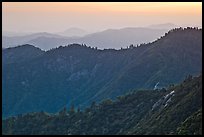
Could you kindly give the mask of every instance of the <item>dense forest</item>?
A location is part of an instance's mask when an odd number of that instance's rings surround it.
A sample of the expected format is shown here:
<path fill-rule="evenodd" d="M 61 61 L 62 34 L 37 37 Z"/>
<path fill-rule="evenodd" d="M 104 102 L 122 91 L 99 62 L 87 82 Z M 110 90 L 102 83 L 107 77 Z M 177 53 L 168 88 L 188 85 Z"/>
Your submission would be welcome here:
<path fill-rule="evenodd" d="M 68 135 L 113 135 L 118 134 L 129 135 L 127 134 L 145 135 L 149 134 L 154 135 L 166 134 L 193 135 L 202 135 L 202 75 L 196 77 L 188 76 L 182 83 L 175 85 L 171 85 L 166 88 L 151 90 L 133 90 L 126 95 L 118 96 L 116 101 L 108 99 L 104 100 L 100 103 L 92 102 L 92 104 L 84 110 L 80 110 L 80 108 L 75 108 L 73 104 L 68 111 L 65 107 L 56 114 L 52 114 L 44 112 L 36 112 L 20 115 L 3 120 L 2 127 L 3 125 L 3 134 L 50 134 L 55 135 L 59 134 Z"/>
<path fill-rule="evenodd" d="M 67 46 L 60 46 L 45 52 L 31 45 L 22 45 L 17 47 L 2 49 L 2 104 L 3 118 L 31 112 L 45 111 L 51 113 L 57 113 L 61 108 L 65 107 L 69 109 L 72 104 L 76 107 L 79 107 L 83 110 L 93 102 L 98 103 L 107 98 L 115 100 L 117 96 L 123 95 L 128 93 L 135 89 L 147 89 L 151 90 L 157 88 L 162 88 L 172 84 L 180 83 L 186 76 L 190 74 L 194 76 L 200 74 L 202 69 L 202 29 L 194 28 L 177 28 L 170 31 L 157 40 L 151 43 L 136 45 L 133 44 L 125 48 L 119 50 L 109 49 L 100 50 L 95 47 L 90 47 L 84 44 L 70 44 Z"/>

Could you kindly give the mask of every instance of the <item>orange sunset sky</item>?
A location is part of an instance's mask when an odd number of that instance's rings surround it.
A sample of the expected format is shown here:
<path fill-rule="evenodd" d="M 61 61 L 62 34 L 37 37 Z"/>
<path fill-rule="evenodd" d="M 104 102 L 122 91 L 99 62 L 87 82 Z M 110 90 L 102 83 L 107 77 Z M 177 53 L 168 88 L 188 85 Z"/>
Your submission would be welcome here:
<path fill-rule="evenodd" d="M 197 26 L 202 27 L 202 2 L 91 2 L 52 2 L 48 3 L 42 2 L 2 2 L 2 19 L 3 31 L 28 32 L 57 32 L 65 30 L 71 27 L 76 27 L 84 29 L 88 31 L 95 31 L 107 29 L 112 28 L 135 27 L 143 27 L 154 24 L 172 23 L 181 26 Z"/>

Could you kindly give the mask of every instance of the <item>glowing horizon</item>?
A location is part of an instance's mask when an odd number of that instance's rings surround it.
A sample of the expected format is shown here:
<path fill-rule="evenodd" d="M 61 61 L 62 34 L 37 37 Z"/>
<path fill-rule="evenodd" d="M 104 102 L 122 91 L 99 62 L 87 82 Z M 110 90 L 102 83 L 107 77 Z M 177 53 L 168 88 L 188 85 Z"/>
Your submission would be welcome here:
<path fill-rule="evenodd" d="M 4 31 L 39 31 L 56 32 L 60 31 L 65 30 L 71 27 L 78 27 L 87 30 L 101 30 L 111 28 L 119 28 L 131 26 L 137 27 L 146 26 L 154 24 L 173 23 L 177 25 L 181 25 L 202 26 L 202 2 L 2 2 L 2 25 Z"/>

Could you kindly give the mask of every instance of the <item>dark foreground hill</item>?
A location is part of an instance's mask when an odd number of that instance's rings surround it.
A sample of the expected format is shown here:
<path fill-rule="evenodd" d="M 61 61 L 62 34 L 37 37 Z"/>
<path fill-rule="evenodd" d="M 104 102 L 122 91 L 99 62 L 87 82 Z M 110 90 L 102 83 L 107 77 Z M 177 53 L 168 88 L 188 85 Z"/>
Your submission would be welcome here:
<path fill-rule="evenodd" d="M 3 134 L 32 134 L 71 135 L 105 135 L 126 134 L 147 135 L 145 134 L 156 135 L 176 134 L 185 135 L 202 135 L 202 76 L 192 78 L 190 75 L 180 84 L 165 89 L 149 90 L 136 90 L 124 96 L 119 96 L 115 102 L 109 99 L 105 100 L 98 104 L 94 103 L 83 111 L 76 110 L 72 106 L 68 112 L 65 108 L 56 114 L 50 114 L 43 112 L 38 112 L 21 115 L 7 119 L 2 121 L 3 130 Z"/>
<path fill-rule="evenodd" d="M 2 74 L 2 85 L 3 95 L 2 99 L 3 117 L 30 112 L 37 112 L 42 110 L 48 112 L 55 113 L 65 106 L 69 107 L 72 104 L 83 109 L 94 101 L 98 102 L 107 98 L 114 99 L 118 96 L 128 93 L 132 89 L 148 89 L 161 88 L 171 84 L 177 83 L 183 80 L 188 74 L 195 75 L 200 74 L 202 67 L 202 30 L 190 28 L 184 29 L 181 28 L 172 30 L 163 37 L 152 43 L 142 44 L 137 47 L 131 46 L 127 49 L 116 50 L 112 49 L 100 50 L 83 45 L 75 44 L 50 50 L 46 52 L 29 45 L 21 46 L 15 48 L 5 49 L 2 50 L 3 55 Z"/>

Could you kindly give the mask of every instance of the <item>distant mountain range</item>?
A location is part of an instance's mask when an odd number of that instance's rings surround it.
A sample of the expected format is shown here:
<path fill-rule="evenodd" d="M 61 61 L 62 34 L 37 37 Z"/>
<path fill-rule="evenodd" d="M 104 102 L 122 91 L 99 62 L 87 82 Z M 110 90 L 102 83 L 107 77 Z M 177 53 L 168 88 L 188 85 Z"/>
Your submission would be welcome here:
<path fill-rule="evenodd" d="M 202 29 L 190 28 L 180 28 L 169 31 L 163 36 L 152 43 L 142 44 L 137 47 L 133 46 L 119 50 L 111 49 L 99 50 L 99 49 L 78 44 L 71 44 L 65 47 L 61 46 L 45 52 L 31 45 L 27 45 L 4 49 L 2 51 L 2 103 L 3 117 L 30 112 L 46 111 L 52 113 L 58 112 L 65 105 L 68 109 L 72 104 L 83 109 L 94 101 L 98 102 L 106 98 L 115 99 L 118 95 L 123 95 L 129 92 L 133 89 L 153 89 L 156 84 L 158 88 L 166 87 L 170 84 L 175 84 L 182 81 L 188 74 L 197 75 L 201 73 L 202 67 Z M 111 32 L 116 30 L 110 30 Z"/>
<path fill-rule="evenodd" d="M 33 34 L 30 32 L 21 32 L 7 31 L 2 31 L 2 35 L 5 36 L 12 37 L 19 36 L 23 36 Z"/>
<path fill-rule="evenodd" d="M 118 49 L 122 47 L 126 47 L 130 45 L 131 44 L 138 44 L 145 43 L 156 40 L 159 36 L 164 35 L 164 33 L 171 29 L 178 27 L 179 26 L 172 24 L 174 23 L 167 23 L 163 24 L 158 24 L 152 25 L 145 27 L 128 27 L 120 29 L 108 29 L 103 31 L 99 31 L 94 33 L 93 32 L 89 32 L 80 28 L 73 27 L 61 32 L 51 33 L 42 32 L 40 33 L 23 33 L 3 31 L 3 40 L 2 44 L 4 48 L 7 47 L 14 47 L 18 45 L 27 44 L 32 44 L 44 50 L 48 50 L 52 48 L 56 48 L 57 46 L 62 45 L 74 43 L 84 43 L 91 46 L 97 46 L 97 47 L 102 49 L 107 48 L 114 48 Z"/>
<path fill-rule="evenodd" d="M 28 41 L 30 41 L 37 38 L 41 37 L 52 38 L 64 38 L 61 36 L 56 34 L 52 34 L 44 32 L 40 33 L 36 33 L 28 35 L 22 36 L 8 37 L 10 36 L 2 36 L 2 47 L 6 48 L 7 47 L 14 47 L 19 45 L 31 43 Z"/>
<path fill-rule="evenodd" d="M 43 111 L 30 113 L 9 118 L 2 121 L 2 130 L 4 135 L 76 135 L 202 135 L 202 75 L 195 77 L 189 76 L 181 83 L 166 89 L 148 90 L 134 90 L 130 93 L 126 95 L 120 96 L 114 101 L 107 99 L 99 103 L 93 103 L 83 111 L 72 106 L 69 110 L 64 108 L 55 114 L 50 114 Z"/>
<path fill-rule="evenodd" d="M 2 31 L 2 35 L 8 37 L 24 36 L 34 34 L 41 34 L 45 33 L 53 35 L 54 34 L 66 37 L 77 37 L 86 35 L 92 32 L 89 32 L 83 29 L 75 27 L 71 27 L 73 28 L 70 28 L 64 31 L 58 32 L 49 33 L 47 32 L 18 32 L 6 31 Z"/>
<path fill-rule="evenodd" d="M 68 37 L 74 37 L 72 36 L 79 37 L 84 36 L 90 33 L 90 32 L 87 31 L 82 29 L 73 27 L 74 28 L 70 28 L 62 32 L 58 32 L 57 34 Z"/>
<path fill-rule="evenodd" d="M 13 47 L 24 44 L 30 44 L 35 45 L 40 48 L 44 50 L 48 50 L 52 48 L 55 48 L 61 45 L 64 45 L 74 43 L 83 43 L 93 47 L 97 47 L 101 49 L 108 48 L 112 48 L 119 49 L 122 47 L 126 47 L 130 45 L 131 44 L 138 44 L 150 42 L 155 40 L 169 30 L 167 29 L 161 29 L 155 28 L 157 29 L 147 28 L 130 28 L 114 29 L 110 29 L 99 32 L 88 34 L 88 32 L 86 32 L 80 29 L 73 28 L 71 29 L 66 30 L 68 31 L 57 33 L 58 34 L 44 33 L 46 32 L 40 33 L 36 33 L 28 35 L 22 36 L 16 36 L 12 37 L 8 36 L 3 36 L 2 39 L 2 45 L 4 48 L 7 47 Z"/>
<path fill-rule="evenodd" d="M 71 27 L 64 31 L 59 32 L 55 32 L 52 34 L 56 34 L 67 37 L 79 37 L 84 36 L 88 34 L 94 33 L 94 32 L 94 31 L 89 31 L 85 30 L 81 28 L 75 27 Z M 162 24 L 155 24 L 144 27 L 144 28 L 159 29 L 164 29 L 168 30 L 178 27 L 180 27 L 172 23 L 164 23 Z M 2 31 L 2 35 L 5 36 L 11 37 L 18 36 L 24 36 L 32 34 L 34 34 L 34 32 L 24 32 Z M 139 28 L 137 27 L 128 27 L 130 28 Z M 98 32 L 100 31 L 95 31 L 95 32 Z M 127 28 L 127 27 L 123 27 L 126 28 Z"/>

